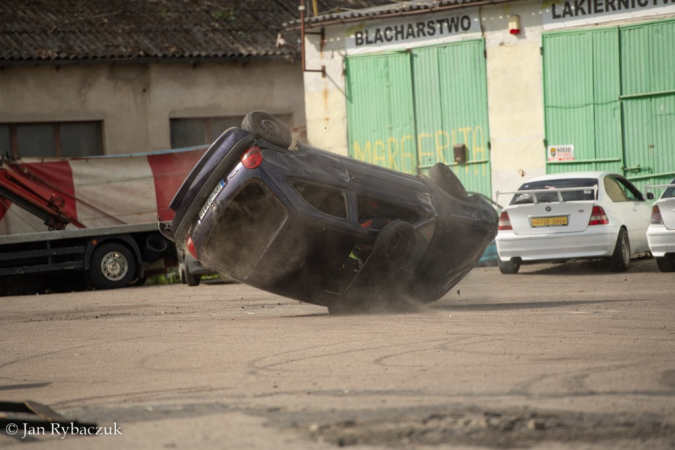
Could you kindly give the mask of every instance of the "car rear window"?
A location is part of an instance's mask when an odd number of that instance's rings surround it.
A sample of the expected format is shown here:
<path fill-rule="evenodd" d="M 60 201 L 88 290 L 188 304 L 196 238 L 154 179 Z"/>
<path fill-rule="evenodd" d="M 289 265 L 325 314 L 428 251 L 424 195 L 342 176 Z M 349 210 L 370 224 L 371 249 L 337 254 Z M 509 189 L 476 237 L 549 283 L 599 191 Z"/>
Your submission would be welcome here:
<path fill-rule="evenodd" d="M 598 179 L 592 178 L 575 178 L 573 179 L 563 179 L 545 180 L 525 183 L 517 190 L 521 191 L 551 189 L 578 188 L 589 188 L 576 191 L 571 191 L 561 192 L 563 201 L 580 201 L 595 200 L 593 187 L 598 185 Z M 533 203 L 534 199 L 534 194 L 526 193 L 519 193 L 514 195 L 510 203 L 512 205 Z M 545 193 L 536 193 L 538 202 L 556 202 L 559 200 L 557 192 Z"/>
<path fill-rule="evenodd" d="M 290 183 L 294 188 L 303 198 L 307 203 L 317 210 L 328 215 L 343 219 L 347 219 L 346 194 L 343 190 L 307 182 L 291 178 Z"/>
<path fill-rule="evenodd" d="M 212 228 L 206 240 L 203 251 L 213 255 L 213 259 L 223 264 L 228 268 L 247 267 L 255 263 L 279 229 L 286 215 L 285 210 L 275 198 L 264 188 L 259 184 L 254 182 L 245 186 L 234 198 Z"/>

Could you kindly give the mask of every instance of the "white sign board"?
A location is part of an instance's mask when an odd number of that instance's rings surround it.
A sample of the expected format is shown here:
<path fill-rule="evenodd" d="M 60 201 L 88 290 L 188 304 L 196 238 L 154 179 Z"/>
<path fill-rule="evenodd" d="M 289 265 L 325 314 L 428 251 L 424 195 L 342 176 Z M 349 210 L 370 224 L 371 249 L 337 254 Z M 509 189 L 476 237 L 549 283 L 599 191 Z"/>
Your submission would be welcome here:
<path fill-rule="evenodd" d="M 544 29 L 552 29 L 599 23 L 633 18 L 644 17 L 675 13 L 675 3 L 671 0 L 568 0 L 550 1 L 544 0 L 542 4 L 542 14 Z"/>
<path fill-rule="evenodd" d="M 348 26 L 346 30 L 346 46 L 348 54 L 354 54 L 378 51 L 402 49 L 425 45 L 430 45 L 455 41 L 472 37 L 480 37 L 481 31 L 478 8 L 474 7 L 421 16 L 414 16 L 397 19 L 385 19 L 363 22 Z"/>
<path fill-rule="evenodd" d="M 549 146 L 547 150 L 548 152 L 548 162 L 567 161 L 574 161 L 574 145 L 562 145 L 560 146 Z"/>

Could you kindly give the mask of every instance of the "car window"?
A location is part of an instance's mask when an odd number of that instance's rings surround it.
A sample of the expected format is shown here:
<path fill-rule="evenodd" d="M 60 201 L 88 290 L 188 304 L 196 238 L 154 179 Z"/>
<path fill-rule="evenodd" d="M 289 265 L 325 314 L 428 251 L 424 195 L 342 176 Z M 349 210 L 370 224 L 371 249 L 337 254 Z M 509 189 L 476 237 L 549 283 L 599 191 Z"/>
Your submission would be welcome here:
<path fill-rule="evenodd" d="M 525 183 L 517 190 L 521 191 L 551 189 L 576 188 L 589 188 L 587 189 L 581 189 L 577 191 L 566 191 L 561 193 L 564 201 L 581 201 L 594 200 L 594 191 L 593 187 L 598 184 L 598 180 L 593 178 L 579 178 L 575 179 L 564 179 L 544 180 Z M 533 203 L 533 198 L 535 194 L 524 193 L 515 194 L 510 203 L 511 205 L 520 204 Z M 537 202 L 555 202 L 559 201 L 558 192 L 545 193 L 536 193 Z"/>
<path fill-rule="evenodd" d="M 614 178 L 610 176 L 606 176 L 604 180 L 605 191 L 606 191 L 610 199 L 614 202 L 624 202 L 628 200 L 622 188 Z"/>
<path fill-rule="evenodd" d="M 642 195 L 636 187 L 626 179 L 619 177 L 615 177 L 616 181 L 620 184 L 620 186 L 624 193 L 628 201 L 642 201 L 644 200 Z"/>
<path fill-rule="evenodd" d="M 667 188 L 661 198 L 671 198 L 675 197 L 675 188 L 671 187 L 672 188 Z M 668 184 L 675 184 L 675 179 L 674 179 Z"/>
<path fill-rule="evenodd" d="M 419 219 L 419 215 L 414 209 L 399 205 L 379 199 L 373 197 L 357 194 L 357 199 L 358 221 L 362 227 L 367 228 L 381 229 L 393 220 L 402 220 L 411 223 L 416 223 Z"/>
<path fill-rule="evenodd" d="M 344 190 L 306 182 L 299 180 L 291 179 L 290 183 L 309 205 L 321 212 L 328 215 L 343 219 L 347 219 L 346 194 Z"/>

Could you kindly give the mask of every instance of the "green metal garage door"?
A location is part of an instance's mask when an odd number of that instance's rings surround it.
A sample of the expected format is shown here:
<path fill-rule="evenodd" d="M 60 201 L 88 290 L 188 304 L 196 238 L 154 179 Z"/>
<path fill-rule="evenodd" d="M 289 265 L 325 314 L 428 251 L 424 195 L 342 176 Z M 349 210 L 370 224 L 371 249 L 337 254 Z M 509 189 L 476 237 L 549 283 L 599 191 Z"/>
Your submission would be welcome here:
<path fill-rule="evenodd" d="M 417 160 L 415 142 L 415 130 L 410 59 L 407 52 L 402 52 L 366 57 L 347 58 L 347 81 L 348 130 L 350 157 L 411 174 L 417 174 Z"/>
<path fill-rule="evenodd" d="M 489 139 L 484 41 L 480 39 L 395 53 L 348 57 L 346 62 L 347 74 L 347 107 L 350 157 L 413 174 L 423 173 L 437 162 L 443 162 L 453 169 L 468 190 L 490 195 L 490 162 L 488 144 Z M 462 143 L 467 147 L 467 162 L 459 165 L 454 163 L 453 145 Z"/>
<path fill-rule="evenodd" d="M 662 21 L 647 24 L 582 31 L 548 33 L 543 36 L 544 95 L 546 144 L 550 146 L 574 145 L 575 161 L 547 163 L 547 173 L 587 170 L 608 170 L 623 173 L 640 186 L 668 181 L 675 176 L 675 59 L 675 21 Z"/>

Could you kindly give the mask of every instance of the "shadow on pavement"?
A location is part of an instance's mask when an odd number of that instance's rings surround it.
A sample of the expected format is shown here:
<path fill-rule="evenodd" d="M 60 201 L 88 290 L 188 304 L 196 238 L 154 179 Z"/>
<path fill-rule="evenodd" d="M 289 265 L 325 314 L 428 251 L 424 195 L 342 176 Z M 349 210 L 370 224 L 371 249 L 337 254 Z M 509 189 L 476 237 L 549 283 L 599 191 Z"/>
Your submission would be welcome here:
<path fill-rule="evenodd" d="M 521 265 L 520 273 L 514 276 L 526 275 L 524 276 L 541 275 L 561 275 L 565 276 L 574 275 L 593 275 L 597 274 L 602 275 L 613 274 L 619 276 L 637 273 L 653 273 L 659 271 L 653 258 L 643 258 L 631 261 L 627 272 L 611 272 L 607 263 L 603 261 L 578 261 L 548 265 L 536 264 L 531 265 L 525 264 Z"/>
<path fill-rule="evenodd" d="M 535 302 L 490 303 L 486 304 L 465 304 L 461 305 L 453 304 L 431 304 L 426 307 L 433 310 L 454 311 L 493 311 L 514 310 L 541 309 L 565 307 L 596 304 L 604 304 L 617 302 L 638 301 L 640 299 L 623 299 L 621 300 L 603 300 L 569 301 Z"/>

